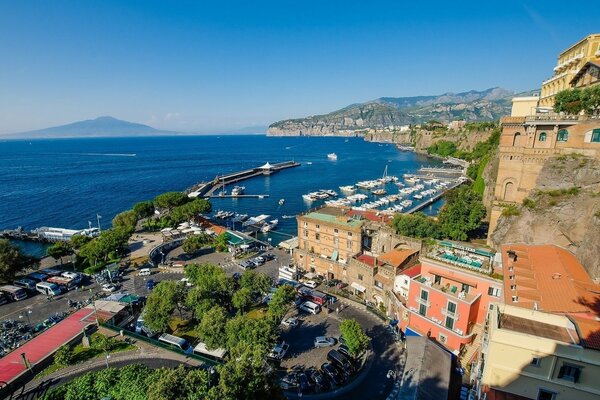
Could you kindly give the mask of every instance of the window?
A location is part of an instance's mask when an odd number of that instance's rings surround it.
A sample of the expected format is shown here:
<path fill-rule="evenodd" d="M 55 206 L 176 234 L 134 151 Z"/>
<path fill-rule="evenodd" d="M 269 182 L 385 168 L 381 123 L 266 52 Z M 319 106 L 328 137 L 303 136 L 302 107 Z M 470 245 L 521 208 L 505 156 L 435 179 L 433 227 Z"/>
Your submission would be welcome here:
<path fill-rule="evenodd" d="M 533 357 L 530 363 L 530 365 L 538 367 L 541 365 L 541 358 L 535 357 Z"/>
<path fill-rule="evenodd" d="M 304 231 L 304 237 L 307 238 L 308 238 L 308 231 L 306 228 Z"/>
<path fill-rule="evenodd" d="M 510 289 L 514 291 L 515 290 L 517 289 L 517 285 L 512 285 L 511 284 Z"/>
<path fill-rule="evenodd" d="M 560 142 L 567 142 L 568 138 L 568 131 L 564 129 L 562 129 L 558 131 L 557 141 Z"/>
<path fill-rule="evenodd" d="M 512 302 L 518 302 L 518 296 L 512 296 Z"/>
<path fill-rule="evenodd" d="M 556 393 L 546 389 L 539 389 L 537 400 L 555 400 L 556 398 Z"/>
<path fill-rule="evenodd" d="M 316 229 L 319 229 L 320 227 L 320 225 L 318 224 L 316 224 Z"/>
<path fill-rule="evenodd" d="M 469 285 L 463 283 L 462 286 L 461 291 L 463 291 L 465 293 L 469 293 Z"/>
<path fill-rule="evenodd" d="M 308 223 L 306 222 L 304 222 L 304 226 L 305 228 L 308 227 Z"/>
<path fill-rule="evenodd" d="M 457 304 L 449 301 L 447 305 L 447 310 L 451 315 L 455 315 L 456 314 Z"/>
<path fill-rule="evenodd" d="M 351 237 L 352 237 L 352 232 L 348 232 L 348 236 Z"/>
<path fill-rule="evenodd" d="M 419 307 L 419 314 L 423 316 L 426 316 L 427 312 L 427 308 L 424 304 L 420 304 Z"/>
<path fill-rule="evenodd" d="M 383 289 L 383 284 L 380 282 L 375 280 L 374 282 L 374 286 L 380 289 Z"/>
<path fill-rule="evenodd" d="M 315 239 L 318 240 L 320 239 L 320 235 L 317 231 L 317 233 L 315 233 Z"/>
<path fill-rule="evenodd" d="M 500 288 L 490 287 L 488 290 L 488 295 L 496 297 L 500 297 L 501 291 L 501 289 Z"/>
<path fill-rule="evenodd" d="M 438 285 L 441 285 L 441 276 L 437 275 L 434 275 L 434 283 Z"/>
<path fill-rule="evenodd" d="M 546 132 L 541 132 L 539 135 L 538 140 L 541 142 L 545 142 L 547 138 L 547 136 Z"/>
<path fill-rule="evenodd" d="M 352 240 L 347 240 L 347 247 L 350 251 L 352 248 Z"/>
<path fill-rule="evenodd" d="M 420 297 L 422 300 L 427 301 L 428 299 L 428 292 L 424 290 L 421 290 Z"/>
<path fill-rule="evenodd" d="M 445 320 L 445 327 L 451 330 L 453 329 L 454 323 L 454 319 L 448 316 L 447 316 Z"/>
<path fill-rule="evenodd" d="M 339 233 L 338 229 L 336 229 L 338 228 L 334 229 L 334 232 L 335 234 Z"/>
<path fill-rule="evenodd" d="M 337 247 L 339 240 L 337 237 L 334 237 L 333 240 L 333 244 Z"/>
<path fill-rule="evenodd" d="M 600 142 L 600 129 L 594 129 L 592 133 L 591 142 Z"/>
<path fill-rule="evenodd" d="M 565 364 L 562 365 L 559 371 L 558 378 L 570 381 L 576 383 L 580 380 L 579 379 L 581 372 L 581 367 L 573 365 Z"/>
<path fill-rule="evenodd" d="M 363 279 L 363 275 L 362 274 L 358 274 L 357 276 L 358 280 L 362 281 Z"/>

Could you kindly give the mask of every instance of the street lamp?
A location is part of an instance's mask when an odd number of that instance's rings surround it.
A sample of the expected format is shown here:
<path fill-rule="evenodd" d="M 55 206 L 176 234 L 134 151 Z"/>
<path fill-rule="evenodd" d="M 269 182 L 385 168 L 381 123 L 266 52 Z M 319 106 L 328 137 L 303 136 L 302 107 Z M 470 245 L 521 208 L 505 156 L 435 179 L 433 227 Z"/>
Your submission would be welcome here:
<path fill-rule="evenodd" d="M 109 368 L 109 363 L 108 363 L 110 356 L 111 355 L 107 353 L 106 356 L 106 368 Z"/>
<path fill-rule="evenodd" d="M 29 327 L 30 325 L 31 327 L 30 314 L 32 314 L 32 310 L 31 309 L 27 309 L 25 312 L 25 316 L 27 319 Z M 23 319 L 23 314 L 20 314 L 19 317 L 21 319 Z"/>

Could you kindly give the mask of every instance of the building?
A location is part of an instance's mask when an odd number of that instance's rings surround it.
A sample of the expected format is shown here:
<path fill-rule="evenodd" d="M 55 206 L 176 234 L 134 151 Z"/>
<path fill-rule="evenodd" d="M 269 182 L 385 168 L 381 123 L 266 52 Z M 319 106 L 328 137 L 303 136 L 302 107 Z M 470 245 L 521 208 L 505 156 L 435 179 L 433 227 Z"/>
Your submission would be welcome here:
<path fill-rule="evenodd" d="M 582 337 L 580 325 L 574 320 L 563 315 L 558 315 L 510 305 L 497 304 L 490 311 L 487 321 L 482 343 L 480 370 L 475 372 L 478 377 L 477 387 L 487 400 L 520 400 L 524 399 L 547 400 L 575 399 L 579 400 L 598 399 L 600 395 L 600 348 L 598 341 L 589 343 Z M 600 332 L 600 322 L 595 324 Z"/>
<path fill-rule="evenodd" d="M 53 242 L 63 241 L 67 242 L 70 241 L 73 236 L 79 235 L 91 237 L 95 237 L 100 234 L 100 230 L 97 228 L 93 228 L 77 230 L 61 228 L 49 227 L 43 227 L 37 228 L 34 232 L 41 238 Z"/>
<path fill-rule="evenodd" d="M 573 88 L 583 88 L 592 86 L 597 85 L 600 81 L 600 61 L 595 62 L 591 61 L 583 66 L 577 73 L 570 82 L 570 86 Z"/>
<path fill-rule="evenodd" d="M 505 117 L 501 119 L 502 132 L 500 140 L 498 174 L 494 191 L 494 201 L 490 215 L 489 237 L 493 233 L 503 209 L 508 204 L 520 205 L 523 201 L 537 185 L 537 179 L 547 160 L 558 155 L 575 154 L 580 154 L 600 160 L 600 118 L 583 115 L 562 115 L 550 113 L 542 113 L 523 117 Z"/>
<path fill-rule="evenodd" d="M 455 131 L 458 131 L 462 129 L 466 125 L 466 121 L 464 120 L 452 120 L 448 125 L 448 129 Z"/>
<path fill-rule="evenodd" d="M 512 100 L 511 117 L 524 117 L 534 115 L 538 112 L 539 96 L 524 96 L 522 97 L 514 97 Z"/>
<path fill-rule="evenodd" d="M 506 304 L 491 308 L 482 337 L 482 351 L 475 375 L 479 377 L 479 388 L 490 399 L 590 399 L 600 397 L 600 381 L 594 378 L 600 376 L 600 287 L 591 280 L 585 269 L 571 253 L 554 245 L 533 245 L 511 244 L 502 246 L 502 255 L 504 271 L 504 300 Z"/>
<path fill-rule="evenodd" d="M 553 107 L 555 95 L 560 91 L 570 88 L 574 77 L 588 62 L 600 62 L 600 34 L 591 34 L 586 37 L 559 54 L 556 67 L 554 67 L 554 75 L 549 79 L 542 83 L 540 102 L 540 106 L 545 107 Z"/>
<path fill-rule="evenodd" d="M 412 272 L 407 297 L 397 296 L 399 308 L 396 317 L 400 322 L 400 328 L 407 336 L 414 335 L 428 336 L 460 356 L 464 366 L 476 357 L 480 340 L 475 340 L 481 332 L 490 303 L 498 301 L 502 295 L 502 281 L 495 276 L 502 268 L 493 264 L 494 254 L 486 250 L 463 245 L 455 242 L 440 241 L 423 247 L 420 257 L 420 272 L 416 273 Z"/>

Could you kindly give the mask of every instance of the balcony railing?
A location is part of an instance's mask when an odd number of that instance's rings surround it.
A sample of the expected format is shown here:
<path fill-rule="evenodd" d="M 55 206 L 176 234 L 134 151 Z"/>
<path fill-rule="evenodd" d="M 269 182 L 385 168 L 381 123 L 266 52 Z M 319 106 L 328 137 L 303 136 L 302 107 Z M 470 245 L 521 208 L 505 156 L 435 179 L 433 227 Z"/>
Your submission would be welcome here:
<path fill-rule="evenodd" d="M 459 316 L 458 312 L 454 311 L 450 311 L 446 308 L 442 308 L 442 314 L 449 317 L 457 319 L 459 318 Z"/>
<path fill-rule="evenodd" d="M 426 305 L 425 306 L 429 307 L 430 305 L 430 301 L 423 299 L 419 296 L 417 296 L 416 295 L 415 300 L 418 304 Z"/>

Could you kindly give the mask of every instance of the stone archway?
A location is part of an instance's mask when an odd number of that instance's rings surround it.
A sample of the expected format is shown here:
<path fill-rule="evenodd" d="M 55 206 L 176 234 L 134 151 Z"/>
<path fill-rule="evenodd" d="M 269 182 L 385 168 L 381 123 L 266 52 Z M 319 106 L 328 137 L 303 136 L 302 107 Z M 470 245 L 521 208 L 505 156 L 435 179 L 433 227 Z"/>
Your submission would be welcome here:
<path fill-rule="evenodd" d="M 520 132 L 516 132 L 513 137 L 513 147 L 521 145 L 520 141 L 521 139 L 521 134 Z"/>
<path fill-rule="evenodd" d="M 503 193 L 503 197 L 501 198 L 505 201 L 514 201 L 515 194 L 516 188 L 514 182 L 510 181 L 509 181 L 504 184 Z"/>

